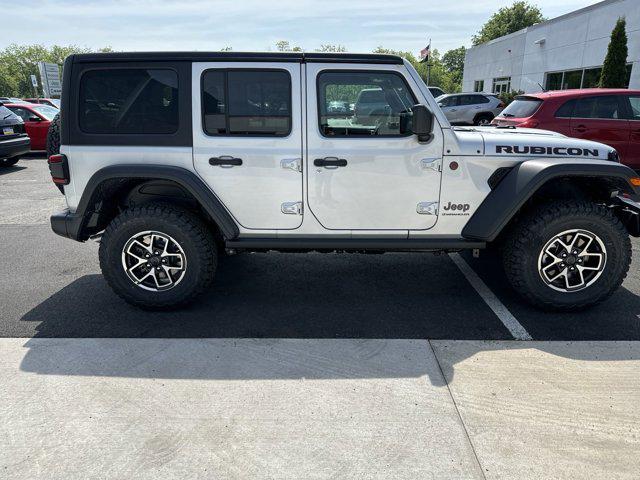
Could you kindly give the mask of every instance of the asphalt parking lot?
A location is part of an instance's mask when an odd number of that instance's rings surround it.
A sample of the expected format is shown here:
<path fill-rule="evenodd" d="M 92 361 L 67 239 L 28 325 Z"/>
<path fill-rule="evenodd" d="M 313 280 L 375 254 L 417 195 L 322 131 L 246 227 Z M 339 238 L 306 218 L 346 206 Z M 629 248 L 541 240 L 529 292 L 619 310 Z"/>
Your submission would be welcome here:
<path fill-rule="evenodd" d="M 222 258 L 214 285 L 197 304 L 177 312 L 144 312 L 127 305 L 112 293 L 99 272 L 96 242 L 80 244 L 55 236 L 48 225 L 48 214 L 63 207 L 64 199 L 50 181 L 44 158 L 32 156 L 0 172 L 0 250 L 2 257 L 0 328 L 0 416 L 0 467 L 13 478 L 87 478 L 92 473 L 103 477 L 182 478 L 634 478 L 640 465 L 636 454 L 640 445 L 639 384 L 640 348 L 640 241 L 633 240 L 634 262 L 623 286 L 609 301 L 589 311 L 571 314 L 545 314 L 522 303 L 511 291 L 491 259 L 425 254 L 244 254 Z"/>

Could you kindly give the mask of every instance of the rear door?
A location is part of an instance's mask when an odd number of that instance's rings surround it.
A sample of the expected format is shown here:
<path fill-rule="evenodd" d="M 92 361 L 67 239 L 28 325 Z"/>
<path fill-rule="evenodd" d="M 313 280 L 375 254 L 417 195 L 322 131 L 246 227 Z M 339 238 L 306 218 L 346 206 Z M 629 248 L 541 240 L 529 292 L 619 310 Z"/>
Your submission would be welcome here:
<path fill-rule="evenodd" d="M 622 99 L 617 95 L 602 95 L 579 98 L 575 104 L 571 120 L 571 136 L 575 138 L 581 138 L 600 142 L 615 148 L 624 159 L 626 154 L 629 140 L 629 127 Z"/>
<path fill-rule="evenodd" d="M 193 153 L 195 169 L 242 227 L 255 230 L 294 229 L 302 224 L 302 124 L 300 63 L 264 63 L 205 62 L 193 64 Z"/>

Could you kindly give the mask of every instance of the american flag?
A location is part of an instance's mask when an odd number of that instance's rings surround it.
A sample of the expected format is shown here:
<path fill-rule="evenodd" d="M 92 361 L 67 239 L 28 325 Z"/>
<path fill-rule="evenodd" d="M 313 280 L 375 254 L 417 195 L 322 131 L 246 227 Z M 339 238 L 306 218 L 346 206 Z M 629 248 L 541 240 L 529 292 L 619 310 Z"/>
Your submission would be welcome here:
<path fill-rule="evenodd" d="M 420 52 L 420 62 L 426 62 L 429 60 L 431 45 L 431 40 L 430 40 L 428 45 L 423 49 Z"/>

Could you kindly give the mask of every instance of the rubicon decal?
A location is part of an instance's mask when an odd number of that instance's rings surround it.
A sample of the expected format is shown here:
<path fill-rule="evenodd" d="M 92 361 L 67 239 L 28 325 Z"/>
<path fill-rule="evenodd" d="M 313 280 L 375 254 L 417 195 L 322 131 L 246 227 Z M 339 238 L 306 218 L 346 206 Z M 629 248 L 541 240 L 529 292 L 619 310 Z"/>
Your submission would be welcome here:
<path fill-rule="evenodd" d="M 575 147 L 562 147 L 540 146 L 521 146 L 515 145 L 511 146 L 505 145 L 496 145 L 496 153 L 501 154 L 518 154 L 541 155 L 553 155 L 572 156 L 589 157 L 587 156 L 599 157 L 599 150 Z"/>

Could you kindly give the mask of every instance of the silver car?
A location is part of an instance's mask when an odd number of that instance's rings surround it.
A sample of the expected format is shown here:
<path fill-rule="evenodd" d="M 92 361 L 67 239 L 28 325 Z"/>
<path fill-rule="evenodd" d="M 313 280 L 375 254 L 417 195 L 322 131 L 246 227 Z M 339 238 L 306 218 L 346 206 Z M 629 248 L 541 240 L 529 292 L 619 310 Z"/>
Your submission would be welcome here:
<path fill-rule="evenodd" d="M 483 93 L 462 93 L 460 94 L 447 94 L 437 97 L 436 101 L 451 124 L 482 125 L 488 125 L 492 120 L 496 116 L 504 109 L 505 105 L 496 95 Z"/>

